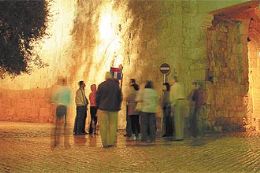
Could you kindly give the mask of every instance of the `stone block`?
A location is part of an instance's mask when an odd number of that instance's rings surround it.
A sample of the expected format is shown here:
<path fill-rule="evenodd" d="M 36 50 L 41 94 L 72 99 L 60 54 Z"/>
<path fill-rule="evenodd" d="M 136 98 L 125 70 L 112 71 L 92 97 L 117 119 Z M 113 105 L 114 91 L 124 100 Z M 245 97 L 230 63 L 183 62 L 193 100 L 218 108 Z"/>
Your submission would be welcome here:
<path fill-rule="evenodd" d="M 39 117 L 39 121 L 42 122 L 48 122 L 50 116 L 52 116 L 50 108 L 40 108 Z"/>

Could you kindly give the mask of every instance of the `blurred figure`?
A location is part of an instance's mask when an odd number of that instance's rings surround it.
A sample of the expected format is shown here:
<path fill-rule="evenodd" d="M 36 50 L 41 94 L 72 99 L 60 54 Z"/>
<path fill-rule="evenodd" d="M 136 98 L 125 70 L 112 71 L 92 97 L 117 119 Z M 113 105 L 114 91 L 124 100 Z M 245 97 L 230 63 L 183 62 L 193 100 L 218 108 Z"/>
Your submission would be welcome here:
<path fill-rule="evenodd" d="M 144 91 L 139 92 L 136 99 L 137 102 L 141 103 L 140 115 L 141 129 L 141 141 L 146 142 L 155 142 L 156 134 L 156 115 L 155 115 L 157 107 L 158 101 L 158 96 L 157 92 L 153 89 L 153 85 L 152 81 L 147 81 L 143 90 Z"/>
<path fill-rule="evenodd" d="M 60 142 L 60 137 L 62 134 L 62 130 L 63 128 L 64 141 L 64 145 L 65 147 L 69 147 L 69 141 L 68 137 L 69 134 L 66 120 L 68 107 L 71 101 L 71 91 L 67 85 L 67 83 L 66 79 L 61 79 L 58 81 L 58 85 L 52 96 L 52 101 L 56 106 L 55 129 L 54 127 L 54 140 L 52 146 L 52 147 L 56 147 Z"/>
<path fill-rule="evenodd" d="M 96 130 L 97 118 L 96 114 L 97 112 L 96 97 L 96 84 L 92 84 L 90 87 L 91 89 L 91 93 L 89 94 L 90 108 L 91 119 L 89 127 L 89 134 L 96 134 Z"/>
<path fill-rule="evenodd" d="M 98 119 L 99 121 L 101 138 L 103 147 L 110 147 L 115 145 L 117 134 L 116 135 L 117 130 L 118 120 L 118 112 L 121 108 L 122 96 L 121 90 L 119 86 L 119 82 L 115 79 L 112 79 L 111 73 L 110 72 L 106 72 L 105 79 L 105 81 L 101 83 L 98 87 L 96 94 L 96 102 L 98 110 Z"/>
<path fill-rule="evenodd" d="M 199 137 L 203 136 L 203 128 L 204 124 L 202 114 L 202 108 L 205 103 L 204 100 L 204 94 L 202 86 L 202 83 L 201 83 L 197 81 L 197 82 L 194 83 L 196 88 L 195 89 L 193 92 L 192 97 L 192 101 L 194 102 L 194 106 L 193 111 L 191 115 L 191 135 L 194 137 Z"/>
<path fill-rule="evenodd" d="M 171 88 L 170 95 L 170 99 L 172 110 L 173 115 L 174 113 L 174 119 L 175 135 L 175 139 L 178 140 L 183 140 L 184 138 L 184 126 L 185 108 L 185 98 L 184 89 L 182 85 L 182 84 L 179 83 L 177 78 L 175 75 L 173 79 L 173 84 Z"/>
<path fill-rule="evenodd" d="M 131 124 L 131 132 L 133 133 L 132 135 L 132 139 L 135 140 L 139 138 L 140 129 L 139 118 L 139 113 L 140 112 L 136 111 L 136 106 L 137 104 L 136 99 L 137 91 L 139 90 L 139 86 L 136 84 L 135 79 L 131 79 L 130 82 L 130 90 L 129 94 L 126 99 L 127 103 L 127 117 L 128 121 L 127 124 Z"/>
<path fill-rule="evenodd" d="M 173 127 L 171 115 L 171 111 L 170 94 L 170 84 L 168 83 L 164 83 L 163 86 L 163 95 L 161 100 L 161 104 L 163 111 L 163 122 L 164 132 L 163 137 L 168 137 L 173 135 Z"/>
<path fill-rule="evenodd" d="M 79 81 L 78 86 L 79 84 L 79 88 L 76 92 L 75 100 L 76 104 L 76 114 L 74 126 L 74 135 L 83 135 L 87 134 L 85 130 L 85 126 L 87 114 L 88 99 L 86 98 L 85 91 L 85 85 L 84 81 Z"/>
<path fill-rule="evenodd" d="M 126 105 L 126 134 L 123 136 L 130 137 L 131 137 L 133 133 L 132 130 L 131 118 L 130 117 L 128 114 L 129 110 L 128 112 L 128 105 Z M 135 79 L 130 79 L 130 87 L 136 84 L 136 83 Z"/>

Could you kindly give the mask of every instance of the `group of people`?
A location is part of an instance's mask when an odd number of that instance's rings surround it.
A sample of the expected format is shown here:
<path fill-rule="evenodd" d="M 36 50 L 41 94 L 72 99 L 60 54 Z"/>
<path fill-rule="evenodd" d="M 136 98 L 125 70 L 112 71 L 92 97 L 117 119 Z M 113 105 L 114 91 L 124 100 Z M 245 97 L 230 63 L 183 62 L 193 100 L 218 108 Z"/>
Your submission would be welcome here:
<path fill-rule="evenodd" d="M 163 111 L 163 117 L 162 130 L 163 134 L 162 137 L 174 137 L 175 141 L 180 141 L 184 139 L 185 133 L 185 127 L 189 126 L 190 134 L 194 137 L 201 137 L 203 134 L 203 124 L 201 115 L 202 107 L 204 104 L 204 96 L 202 86 L 198 81 L 193 83 L 195 87 L 190 96 L 191 105 L 190 108 L 190 116 L 185 115 L 188 113 L 187 108 L 187 97 L 185 96 L 184 89 L 183 85 L 179 82 L 176 76 L 171 80 L 171 84 L 167 82 L 163 84 L 163 93 L 160 99 L 161 101 L 161 107 Z M 127 97 L 127 114 L 126 118 L 127 122 L 126 127 L 126 132 L 125 136 L 133 140 L 139 139 L 146 142 L 146 141 L 151 142 L 155 141 L 156 131 L 156 118 L 155 114 L 157 111 L 158 99 L 159 101 L 157 92 L 153 89 L 153 85 L 152 81 L 147 81 L 143 90 L 138 92 L 139 87 L 136 83 L 135 79 L 130 79 L 130 91 Z M 187 122 L 187 118 L 185 117 L 189 117 Z"/>
<path fill-rule="evenodd" d="M 102 141 L 103 147 L 109 147 L 114 145 L 116 138 L 117 126 L 118 116 L 118 112 L 121 108 L 122 96 L 121 89 L 120 89 L 118 80 L 112 78 L 111 73 L 107 72 L 105 76 L 105 81 L 100 84 L 97 90 L 95 84 L 91 84 L 91 92 L 89 96 L 90 104 L 90 109 L 91 119 L 89 127 L 89 134 L 96 134 L 97 116 L 97 110 L 99 117 L 100 133 Z M 76 113 L 75 121 L 74 126 L 74 135 L 83 135 L 88 133 L 85 130 L 85 125 L 87 114 L 87 110 L 89 102 L 85 95 L 85 85 L 84 81 L 79 81 L 79 89 L 77 90 L 75 99 L 77 112 Z"/>
<path fill-rule="evenodd" d="M 85 94 L 85 88 L 86 86 L 84 81 L 79 81 L 79 87 L 76 93 L 75 99 L 76 107 L 76 115 L 74 123 L 73 133 L 75 136 L 80 135 L 84 135 L 88 133 L 85 130 L 88 106 L 90 101 L 90 109 L 91 119 L 89 127 L 89 134 L 96 134 L 97 116 L 97 110 L 99 117 L 100 133 L 103 147 L 110 147 L 114 145 L 116 140 L 117 125 L 118 117 L 118 111 L 121 109 L 122 95 L 118 80 L 112 78 L 111 72 L 107 72 L 105 76 L 105 81 L 100 84 L 97 89 L 95 84 L 90 85 L 91 91 L 89 95 L 89 101 Z M 66 125 L 66 121 L 67 109 L 70 104 L 71 100 L 71 91 L 67 86 L 67 82 L 64 78 L 58 81 L 58 86 L 55 90 L 52 96 L 52 103 L 55 103 L 56 107 L 56 113 L 54 133 L 54 137 L 53 148 L 59 144 L 60 135 L 62 127 L 64 130 L 64 135 L 66 139 L 68 137 Z M 68 140 L 64 139 L 64 143 L 65 147 L 69 145 Z"/>
<path fill-rule="evenodd" d="M 79 88 L 76 92 L 75 100 L 76 106 L 76 116 L 74 125 L 74 129 L 73 131 L 74 135 L 83 135 L 88 133 L 85 130 L 85 122 L 86 122 L 88 106 L 90 100 L 90 111 L 91 119 L 89 127 L 89 134 L 96 134 L 96 130 L 97 118 L 96 114 L 97 114 L 96 94 L 96 86 L 97 85 L 93 84 L 90 86 L 91 90 L 91 93 L 89 94 L 89 102 L 88 100 L 85 94 L 85 85 L 84 81 L 79 81 L 78 86 L 79 84 Z"/>
<path fill-rule="evenodd" d="M 85 94 L 85 85 L 84 81 L 79 81 L 79 88 L 76 92 L 75 100 L 76 106 L 76 114 L 73 132 L 74 135 L 84 135 L 88 133 L 85 130 L 85 125 L 87 114 L 88 105 L 90 102 L 90 108 L 91 120 L 89 126 L 89 134 L 96 134 L 97 119 L 99 121 L 100 133 L 103 147 L 110 147 L 115 145 L 117 135 L 118 119 L 118 112 L 121 108 L 122 98 L 122 94 L 118 79 L 113 78 L 110 72 L 107 72 L 105 76 L 105 81 L 98 85 L 97 89 L 95 84 L 90 85 L 91 91 L 88 100 Z M 127 133 L 126 136 L 130 137 L 134 140 L 139 139 L 144 142 L 154 142 L 156 138 L 156 118 L 157 106 L 159 101 L 159 97 L 157 92 L 154 88 L 152 80 L 146 81 L 144 88 L 140 88 L 135 79 L 131 79 L 129 85 L 129 92 L 126 98 L 127 104 L 126 115 L 127 123 L 126 129 Z M 183 86 L 178 81 L 176 76 L 170 86 L 169 82 L 164 84 L 163 94 L 161 98 L 161 104 L 163 111 L 163 121 L 164 133 L 163 137 L 168 136 L 175 136 L 176 140 L 184 140 L 184 133 L 185 101 L 186 99 Z M 71 94 L 69 89 L 66 85 L 66 80 L 62 80 L 60 83 L 60 87 L 54 95 L 53 98 L 53 102 L 56 103 L 56 130 L 60 122 L 65 119 L 65 127 L 66 125 L 67 106 L 70 104 Z M 203 104 L 202 99 L 202 92 L 201 88 L 197 88 L 192 95 L 192 99 L 195 103 L 195 106 L 191 122 L 193 131 L 191 133 L 195 136 L 200 132 L 198 123 L 197 123 L 201 105 Z"/>

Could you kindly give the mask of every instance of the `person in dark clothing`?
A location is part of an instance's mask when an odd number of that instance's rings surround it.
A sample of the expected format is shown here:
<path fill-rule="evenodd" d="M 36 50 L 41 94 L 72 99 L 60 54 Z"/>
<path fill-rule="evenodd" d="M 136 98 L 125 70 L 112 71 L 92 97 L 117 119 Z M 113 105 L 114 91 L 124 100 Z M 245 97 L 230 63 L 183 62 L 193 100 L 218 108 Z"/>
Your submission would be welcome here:
<path fill-rule="evenodd" d="M 164 86 L 163 90 L 162 103 L 161 103 L 163 111 L 163 121 L 164 133 L 163 137 L 168 137 L 173 135 L 173 125 L 171 115 L 171 111 L 170 94 L 170 84 L 168 83 L 164 83 L 163 86 Z"/>
<path fill-rule="evenodd" d="M 191 134 L 193 137 L 197 137 L 197 136 L 201 137 L 203 134 L 203 118 L 201 112 L 202 112 L 202 108 L 204 104 L 204 94 L 202 86 L 202 84 L 198 82 L 194 82 L 196 88 L 194 90 L 192 94 L 192 98 L 191 98 L 194 103 L 194 106 L 193 111 L 191 115 Z"/>
<path fill-rule="evenodd" d="M 99 85 L 96 94 L 96 102 L 98 110 L 98 119 L 100 126 L 100 131 L 102 143 L 103 147 L 110 147 L 114 145 L 116 141 L 117 132 L 118 116 L 118 112 L 121 108 L 122 96 L 121 90 L 119 86 L 119 82 L 115 79 L 113 79 L 109 71 L 106 74 L 106 80 Z"/>
<path fill-rule="evenodd" d="M 132 129 L 132 123 L 131 118 L 128 113 L 129 112 L 128 108 L 129 108 L 128 104 L 126 107 L 126 134 L 123 136 L 130 137 L 131 137 L 133 132 Z M 130 79 L 130 87 L 133 87 L 138 88 L 139 91 L 139 85 L 137 84 L 135 79 Z M 131 113 L 131 110 L 130 111 Z"/>
<path fill-rule="evenodd" d="M 88 100 L 85 95 L 85 85 L 84 81 L 81 81 L 77 84 L 79 84 L 79 88 L 76 92 L 75 103 L 76 101 L 76 114 L 74 126 L 74 135 L 81 135 L 88 134 L 85 131 L 85 125 L 87 114 L 87 110 Z"/>
<path fill-rule="evenodd" d="M 137 140 L 135 139 L 139 138 L 140 129 L 139 118 L 139 113 L 140 112 L 136 111 L 136 106 L 137 104 L 136 99 L 137 91 L 139 90 L 139 86 L 136 84 L 134 79 L 131 79 L 130 82 L 130 90 L 129 94 L 126 99 L 127 101 L 127 117 L 129 117 L 129 122 L 126 123 L 130 124 L 129 123 L 131 124 L 131 130 L 133 134 L 132 137 L 133 140 Z"/>

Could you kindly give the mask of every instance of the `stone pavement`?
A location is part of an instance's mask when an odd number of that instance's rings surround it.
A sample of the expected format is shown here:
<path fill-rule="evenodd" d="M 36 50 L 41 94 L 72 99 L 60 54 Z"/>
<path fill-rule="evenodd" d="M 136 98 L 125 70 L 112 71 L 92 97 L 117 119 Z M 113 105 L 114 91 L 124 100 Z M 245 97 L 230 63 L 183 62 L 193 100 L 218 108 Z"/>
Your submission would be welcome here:
<path fill-rule="evenodd" d="M 79 137 L 73 137 L 72 133 L 68 135 L 70 147 L 65 147 L 62 141 L 57 148 L 51 148 L 51 143 L 53 136 L 51 132 L 53 128 L 51 124 L 40 124 L 20 123 L 0 122 L 0 172 L 91 172 L 152 172 L 193 173 L 260 173 L 260 135 L 257 133 L 239 133 L 229 134 L 209 135 L 201 140 L 196 141 L 189 139 L 180 142 L 159 138 L 157 139 L 155 144 L 151 145 L 143 145 L 135 141 L 126 141 L 122 130 L 118 134 L 118 139 L 116 147 L 104 149 L 101 146 L 100 136 L 92 137 L 88 135 Z"/>

